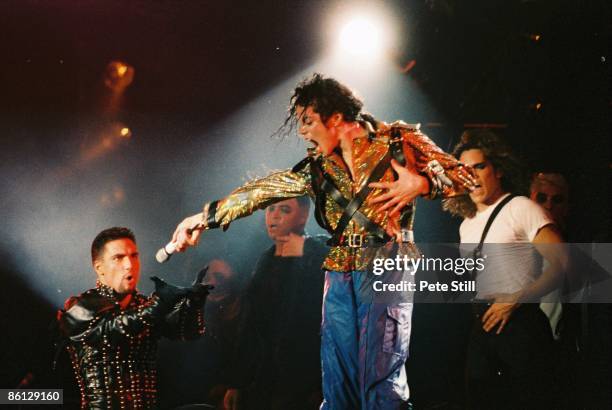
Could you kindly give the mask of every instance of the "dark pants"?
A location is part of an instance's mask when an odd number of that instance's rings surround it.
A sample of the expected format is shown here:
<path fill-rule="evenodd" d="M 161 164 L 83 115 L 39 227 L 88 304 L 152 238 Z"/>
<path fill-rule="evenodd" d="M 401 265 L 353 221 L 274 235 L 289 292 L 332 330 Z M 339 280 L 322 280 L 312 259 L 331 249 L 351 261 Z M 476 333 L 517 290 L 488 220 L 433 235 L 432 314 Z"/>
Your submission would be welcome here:
<path fill-rule="evenodd" d="M 471 409 L 547 409 L 553 405 L 550 393 L 552 377 L 552 334 L 548 320 L 537 304 L 524 304 L 514 311 L 500 335 L 495 334 L 496 328 L 487 333 L 483 330 L 481 319 L 488 306 L 480 303 L 473 305 L 474 321 L 468 349 L 466 370 L 469 404 Z"/>

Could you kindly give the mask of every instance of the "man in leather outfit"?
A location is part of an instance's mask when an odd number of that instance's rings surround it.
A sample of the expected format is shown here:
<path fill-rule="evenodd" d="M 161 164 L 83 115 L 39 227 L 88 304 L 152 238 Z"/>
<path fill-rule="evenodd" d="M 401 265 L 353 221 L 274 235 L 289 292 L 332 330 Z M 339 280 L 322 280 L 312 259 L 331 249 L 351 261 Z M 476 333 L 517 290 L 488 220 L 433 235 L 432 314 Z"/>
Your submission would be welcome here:
<path fill-rule="evenodd" d="M 64 309 L 58 312 L 58 321 L 62 340 L 69 353 L 80 391 L 82 408 L 99 409 L 147 409 L 155 407 L 157 391 L 156 380 L 156 355 L 157 339 L 162 336 L 181 340 L 199 338 L 204 332 L 202 309 L 210 286 L 200 284 L 202 277 L 198 277 L 192 288 L 178 288 L 153 276 L 157 291 L 149 298 L 137 292 L 136 288 L 140 275 L 139 255 L 134 235 L 129 229 L 115 227 L 100 232 L 94 240 L 91 249 L 93 266 L 97 276 L 96 287 L 66 301 Z"/>
<path fill-rule="evenodd" d="M 202 231 L 219 227 L 226 228 L 232 221 L 287 198 L 309 195 L 316 203 L 315 215 L 319 224 L 331 233 L 331 249 L 323 265 L 326 272 L 324 292 L 321 353 L 323 372 L 323 403 L 320 409 L 398 409 L 409 398 L 404 366 L 407 357 L 412 305 L 408 303 L 374 303 L 372 292 L 364 298 L 361 293 L 371 276 L 366 272 L 372 251 L 394 240 L 412 242 L 412 224 L 415 198 L 419 195 L 432 198 L 463 194 L 473 183 L 470 171 L 451 156 L 445 153 L 415 127 L 403 123 L 385 124 L 362 112 L 363 103 L 345 86 L 333 79 L 316 74 L 298 84 L 291 99 L 288 116 L 281 130 L 290 131 L 297 127 L 299 134 L 312 145 L 308 157 L 291 170 L 281 171 L 247 183 L 222 199 L 205 204 L 202 212 L 187 218 L 179 224 L 173 236 L 178 252 L 197 244 Z"/>

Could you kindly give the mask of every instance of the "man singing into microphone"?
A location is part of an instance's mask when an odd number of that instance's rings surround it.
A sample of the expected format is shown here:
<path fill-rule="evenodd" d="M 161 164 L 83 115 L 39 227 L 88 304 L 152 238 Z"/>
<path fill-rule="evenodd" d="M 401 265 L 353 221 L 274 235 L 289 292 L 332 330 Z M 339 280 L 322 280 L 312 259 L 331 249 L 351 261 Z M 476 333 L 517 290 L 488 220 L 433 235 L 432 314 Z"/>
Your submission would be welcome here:
<path fill-rule="evenodd" d="M 331 249 L 323 265 L 326 270 L 322 329 L 323 404 L 320 409 L 398 409 L 408 398 L 404 364 L 407 357 L 411 310 L 410 303 L 377 303 L 357 296 L 366 280 L 370 251 L 394 240 L 412 241 L 413 202 L 418 195 L 431 198 L 457 195 L 472 187 L 472 174 L 455 159 L 442 151 L 416 127 L 399 122 L 390 125 L 379 122 L 361 111 L 363 104 L 349 89 L 334 79 L 315 74 L 298 85 L 291 98 L 288 116 L 281 130 L 288 133 L 297 127 L 300 136 L 313 145 L 308 156 L 291 170 L 281 171 L 247 183 L 224 198 L 204 204 L 202 212 L 187 218 L 177 226 L 172 239 L 177 252 L 196 245 L 203 230 L 228 227 L 231 222 L 284 199 L 308 195 L 315 200 L 317 222 L 331 234 Z"/>
<path fill-rule="evenodd" d="M 204 333 L 202 310 L 210 286 L 201 284 L 202 277 L 198 277 L 191 288 L 179 288 L 154 277 L 156 292 L 149 298 L 136 291 L 140 276 L 139 254 L 134 235 L 129 229 L 115 227 L 99 232 L 91 246 L 92 263 L 97 276 L 96 287 L 66 301 L 64 309 L 58 312 L 59 327 L 62 339 L 70 355 L 81 396 L 81 407 L 91 409 L 148 409 L 156 407 L 156 355 L 157 339 L 161 336 L 177 339 L 196 339 Z"/>

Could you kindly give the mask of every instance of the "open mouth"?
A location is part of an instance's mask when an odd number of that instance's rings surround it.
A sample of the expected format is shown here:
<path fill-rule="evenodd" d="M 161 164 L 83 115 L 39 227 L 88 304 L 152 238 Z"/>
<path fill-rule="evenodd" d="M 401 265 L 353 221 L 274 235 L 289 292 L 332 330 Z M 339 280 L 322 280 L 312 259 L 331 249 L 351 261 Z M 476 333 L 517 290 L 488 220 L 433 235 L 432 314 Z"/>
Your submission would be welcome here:
<path fill-rule="evenodd" d="M 320 148 L 318 142 L 313 140 L 307 139 L 305 140 L 307 145 L 306 150 L 312 155 L 319 153 L 320 153 Z"/>
<path fill-rule="evenodd" d="M 132 281 L 133 279 L 133 275 L 130 274 L 124 277 L 124 279 L 128 281 Z"/>
<path fill-rule="evenodd" d="M 312 149 L 316 149 L 317 148 L 319 144 L 315 141 L 310 139 L 305 139 L 306 143 L 310 145 L 309 146 L 308 148 Z"/>

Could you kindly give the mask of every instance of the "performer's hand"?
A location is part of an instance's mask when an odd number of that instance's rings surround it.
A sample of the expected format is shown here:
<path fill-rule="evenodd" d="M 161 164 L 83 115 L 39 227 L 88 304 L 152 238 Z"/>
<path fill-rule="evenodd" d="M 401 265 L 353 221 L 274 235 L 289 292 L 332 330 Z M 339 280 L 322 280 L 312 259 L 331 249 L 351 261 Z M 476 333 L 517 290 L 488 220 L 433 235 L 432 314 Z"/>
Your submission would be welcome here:
<path fill-rule="evenodd" d="M 206 266 L 197 274 L 195 279 L 191 287 L 188 292 L 188 297 L 193 306 L 203 307 L 210 292 L 210 291 L 214 289 L 213 285 L 203 283 L 205 277 L 208 270 L 208 266 Z"/>
<path fill-rule="evenodd" d="M 190 246 L 195 246 L 198 244 L 201 233 L 202 213 L 198 213 L 198 214 L 185 218 L 177 227 L 171 240 L 177 244 L 176 249 L 177 252 L 183 252 Z"/>
<path fill-rule="evenodd" d="M 163 304 L 166 309 L 170 309 L 182 298 L 187 296 L 189 292 L 189 288 L 179 287 L 168 283 L 156 276 L 150 278 L 155 284 L 155 293 L 158 297 L 160 299 L 160 303 Z"/>
<path fill-rule="evenodd" d="M 202 307 L 205 305 L 207 297 L 210 293 L 210 291 L 214 289 L 214 286 L 209 284 L 198 284 L 192 286 L 189 290 L 187 296 L 190 302 L 190 306 Z"/>
<path fill-rule="evenodd" d="M 496 334 L 500 334 L 508 322 L 512 314 L 520 305 L 517 294 L 501 294 L 496 294 L 488 295 L 484 298 L 494 300 L 494 302 L 485 313 L 482 318 L 483 328 L 487 333 L 498 326 Z"/>
<path fill-rule="evenodd" d="M 276 244 L 275 256 L 288 257 L 299 257 L 303 256 L 303 251 L 305 239 L 304 235 L 300 235 L 293 233 L 288 234 L 290 235 L 275 238 Z"/>
<path fill-rule="evenodd" d="M 239 408 L 238 405 L 240 397 L 240 391 L 237 389 L 228 389 L 225 394 L 223 403 L 224 407 L 224 410 L 236 410 Z"/>
<path fill-rule="evenodd" d="M 388 190 L 387 192 L 370 201 L 371 204 L 385 202 L 377 211 L 383 211 L 392 208 L 390 215 L 398 214 L 406 205 L 419 195 L 426 195 L 429 191 L 429 183 L 427 179 L 419 174 L 413 169 L 409 169 L 400 165 L 395 159 L 391 159 L 391 165 L 398 175 L 398 180 L 391 182 L 378 182 L 370 183 L 368 187 Z"/>

